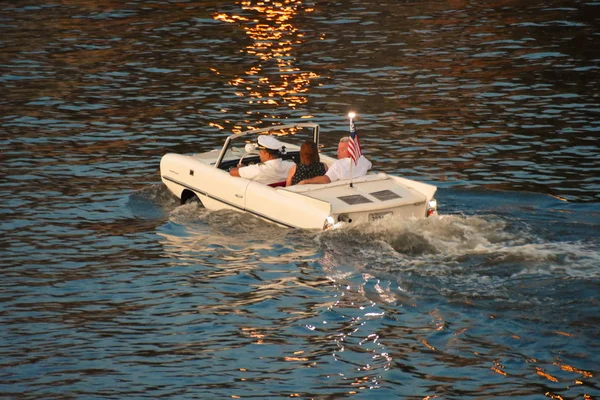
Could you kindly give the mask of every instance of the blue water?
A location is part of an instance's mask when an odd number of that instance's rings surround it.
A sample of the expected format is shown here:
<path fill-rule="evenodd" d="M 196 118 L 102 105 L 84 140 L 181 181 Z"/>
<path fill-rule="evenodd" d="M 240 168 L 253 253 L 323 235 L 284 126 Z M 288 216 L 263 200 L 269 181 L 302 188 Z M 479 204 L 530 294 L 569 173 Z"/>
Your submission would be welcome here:
<path fill-rule="evenodd" d="M 599 59 L 598 52 L 600 4 L 586 1 L 448 1 L 377 3 L 351 0 L 339 3 L 180 2 L 154 1 L 36 4 L 19 1 L 0 6 L 0 164 L 0 248 L 3 274 L 0 278 L 0 394 L 17 399 L 267 398 L 462 399 L 474 398 L 600 399 L 600 242 Z M 338 137 L 346 131 L 348 110 L 357 110 L 362 147 L 376 169 L 437 185 L 440 216 L 423 220 L 392 220 L 326 232 L 284 229 L 233 211 L 210 212 L 195 204 L 181 205 L 160 182 L 158 164 L 166 152 L 194 153 L 217 148 L 228 134 L 250 127 L 305 119 L 322 124 L 324 150 L 333 156 Z"/>

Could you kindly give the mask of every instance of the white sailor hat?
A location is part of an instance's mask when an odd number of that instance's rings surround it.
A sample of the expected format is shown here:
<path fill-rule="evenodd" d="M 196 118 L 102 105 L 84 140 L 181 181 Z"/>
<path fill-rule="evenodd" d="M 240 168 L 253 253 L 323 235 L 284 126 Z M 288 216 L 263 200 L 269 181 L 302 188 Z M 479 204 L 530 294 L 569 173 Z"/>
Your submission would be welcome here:
<path fill-rule="evenodd" d="M 273 136 L 271 135 L 260 135 L 258 138 L 258 148 L 260 149 L 262 148 L 276 151 L 281 150 L 283 144 Z"/>

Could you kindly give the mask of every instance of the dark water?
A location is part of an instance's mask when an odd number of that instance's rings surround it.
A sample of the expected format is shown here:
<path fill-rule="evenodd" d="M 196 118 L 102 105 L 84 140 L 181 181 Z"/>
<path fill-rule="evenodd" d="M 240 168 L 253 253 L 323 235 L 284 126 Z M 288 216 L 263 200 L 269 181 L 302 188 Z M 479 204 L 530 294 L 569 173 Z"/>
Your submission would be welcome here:
<path fill-rule="evenodd" d="M 0 392 L 4 398 L 100 399 L 113 398 L 369 398 L 441 398 L 600 399 L 600 148 L 600 2 L 547 0 L 343 2 L 87 1 L 55 2 L 16 1 L 0 3 L 0 193 L 2 274 L 0 280 Z M 424 221 L 389 221 L 326 233 L 283 229 L 235 212 L 209 212 L 194 205 L 180 206 L 160 182 L 158 164 L 165 152 L 201 152 L 217 147 L 232 131 L 307 118 L 322 124 L 324 145 L 331 154 L 347 123 L 345 115 L 351 109 L 359 113 L 358 127 L 364 151 L 376 169 L 436 184 L 442 216 Z"/>

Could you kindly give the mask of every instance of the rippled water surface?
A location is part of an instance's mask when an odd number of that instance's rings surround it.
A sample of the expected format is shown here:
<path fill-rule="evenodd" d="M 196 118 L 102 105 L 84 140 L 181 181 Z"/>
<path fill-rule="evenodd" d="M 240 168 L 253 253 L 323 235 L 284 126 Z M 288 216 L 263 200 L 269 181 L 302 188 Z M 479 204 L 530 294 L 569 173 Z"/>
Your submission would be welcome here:
<path fill-rule="evenodd" d="M 279 1 L 81 1 L 39 2 L 19 0 L 0 4 L 0 194 L 2 275 L 0 279 L 0 393 L 7 398 L 97 399 L 116 398 L 369 398 L 441 398 L 600 399 L 600 150 L 600 2 L 583 0 L 372 2 L 361 0 L 335 2 Z M 217 148 L 232 131 L 294 121 L 320 122 L 324 150 L 334 155 L 338 138 L 347 130 L 346 112 L 355 110 L 363 150 L 378 170 L 437 185 L 441 216 L 422 221 L 390 220 L 323 233 L 284 229 L 236 212 L 210 212 L 193 204 L 181 205 L 160 182 L 158 164 L 166 152 L 193 153 Z"/>

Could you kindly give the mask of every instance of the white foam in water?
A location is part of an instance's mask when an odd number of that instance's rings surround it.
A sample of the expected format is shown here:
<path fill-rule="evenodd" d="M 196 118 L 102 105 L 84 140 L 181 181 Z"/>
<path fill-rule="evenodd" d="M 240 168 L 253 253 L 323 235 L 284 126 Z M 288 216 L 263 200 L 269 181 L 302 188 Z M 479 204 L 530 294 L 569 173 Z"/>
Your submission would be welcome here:
<path fill-rule="evenodd" d="M 133 202 L 145 202 L 143 201 L 151 202 L 158 205 L 166 207 L 173 207 L 179 205 L 180 203 L 179 199 L 170 192 L 164 184 L 161 183 L 148 186 L 134 192 L 130 196 L 130 201 Z"/>
<path fill-rule="evenodd" d="M 181 205 L 172 210 L 169 215 L 172 221 L 178 223 L 194 222 L 198 222 L 203 214 L 209 212 L 198 203 L 191 202 L 193 203 L 189 203 Z"/>
<path fill-rule="evenodd" d="M 596 278 L 600 277 L 600 254 L 584 244 L 579 242 L 574 243 L 564 242 L 555 242 L 551 243 L 541 243 L 500 249 L 500 252 L 508 255 L 520 257 L 525 260 L 540 261 L 547 262 L 540 268 L 538 263 L 530 269 L 525 268 L 513 276 L 517 276 L 531 274 L 559 274 L 579 278 Z"/>
<path fill-rule="evenodd" d="M 365 267 L 395 271 L 399 273 L 416 271 L 420 274 L 439 276 L 460 274 L 464 280 L 469 275 L 480 281 L 485 274 L 492 276 L 515 276 L 527 274 L 557 274 L 575 277 L 596 277 L 600 275 L 600 255 L 588 245 L 578 242 L 553 242 L 535 235 L 529 227 L 512 224 L 495 216 L 485 217 L 443 216 L 424 220 L 405 220 L 395 219 L 383 220 L 376 223 L 349 227 L 323 235 L 321 241 L 326 250 L 338 247 L 351 247 L 355 257 L 343 254 L 330 264 L 354 265 L 362 272 Z"/>

